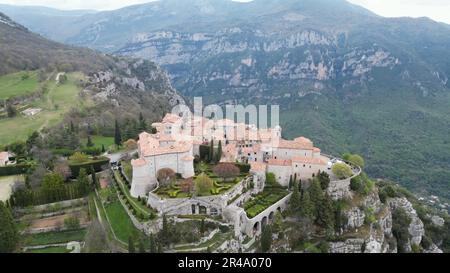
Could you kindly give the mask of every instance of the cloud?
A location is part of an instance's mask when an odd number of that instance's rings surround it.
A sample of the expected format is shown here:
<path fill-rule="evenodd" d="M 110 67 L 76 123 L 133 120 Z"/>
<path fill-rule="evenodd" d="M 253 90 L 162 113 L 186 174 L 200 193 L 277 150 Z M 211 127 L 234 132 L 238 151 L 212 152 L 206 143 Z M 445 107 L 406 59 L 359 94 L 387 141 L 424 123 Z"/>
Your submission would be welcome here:
<path fill-rule="evenodd" d="M 435 20 L 450 23 L 450 0 L 348 0 L 348 1 L 365 7 L 380 15 L 390 17 L 410 16 L 411 17 L 429 17 Z M 155 1 L 157 0 L 68 0 L 0 0 L 0 3 L 20 5 L 36 5 L 52 7 L 65 10 L 76 9 L 112 10 L 131 5 Z M 247 2 L 251 0 L 236 0 L 234 1 Z"/>
<path fill-rule="evenodd" d="M 365 7 L 382 16 L 391 17 L 401 17 L 405 16 L 410 17 L 428 17 L 434 20 L 448 23 L 450 24 L 450 0 L 348 0 L 348 1 Z"/>

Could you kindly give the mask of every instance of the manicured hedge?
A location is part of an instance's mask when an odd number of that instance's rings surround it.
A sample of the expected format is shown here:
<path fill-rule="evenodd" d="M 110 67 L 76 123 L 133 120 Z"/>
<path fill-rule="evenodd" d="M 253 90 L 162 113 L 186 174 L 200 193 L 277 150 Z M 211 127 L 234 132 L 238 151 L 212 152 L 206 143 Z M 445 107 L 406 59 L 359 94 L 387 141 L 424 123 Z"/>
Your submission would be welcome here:
<path fill-rule="evenodd" d="M 16 165 L 12 165 L 8 166 L 0 167 L 0 176 L 6 176 L 22 174 L 26 173 L 30 167 L 30 165 L 26 164 L 18 164 Z"/>
<path fill-rule="evenodd" d="M 104 166 L 109 164 L 109 159 L 105 157 L 99 157 L 98 159 L 94 159 L 84 163 L 69 163 L 69 167 L 70 167 L 72 174 L 73 177 L 78 177 L 79 172 L 82 168 L 86 169 L 89 174 L 90 171 L 92 166 L 96 172 L 98 172 L 102 171 Z"/>
<path fill-rule="evenodd" d="M 203 160 L 209 160 L 210 150 L 210 146 L 208 145 L 200 145 L 199 148 L 200 159 Z"/>
<path fill-rule="evenodd" d="M 63 156 L 68 157 L 74 154 L 75 152 L 74 150 L 68 149 L 53 149 L 52 152 L 53 153 L 57 155 L 59 155 Z"/>
<path fill-rule="evenodd" d="M 249 173 L 249 172 L 251 168 L 250 164 L 238 163 L 234 164 L 239 168 L 241 173 Z"/>

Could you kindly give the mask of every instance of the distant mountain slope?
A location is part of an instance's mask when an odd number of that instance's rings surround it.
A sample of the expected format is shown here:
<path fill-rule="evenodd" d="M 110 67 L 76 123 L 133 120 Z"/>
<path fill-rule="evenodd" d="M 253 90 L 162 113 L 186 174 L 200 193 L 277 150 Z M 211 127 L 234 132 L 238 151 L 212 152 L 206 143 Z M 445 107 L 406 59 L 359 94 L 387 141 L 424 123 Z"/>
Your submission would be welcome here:
<path fill-rule="evenodd" d="M 84 124 L 88 122 L 93 126 L 107 130 L 114 127 L 114 120 L 124 121 L 137 118 L 141 112 L 148 121 L 156 121 L 173 106 L 185 102 L 172 86 L 169 79 L 165 72 L 157 65 L 147 60 L 108 56 L 102 53 L 87 49 L 68 46 L 48 40 L 31 32 L 5 15 L 0 12 L 0 75 L 21 71 L 27 71 L 38 70 L 43 71 L 48 75 L 55 75 L 59 72 L 82 72 L 83 76 L 78 83 L 74 83 L 73 86 L 80 89 L 77 97 L 89 98 L 89 107 L 75 108 L 67 115 L 72 119 L 77 119 L 77 123 Z M 24 100 L 38 100 L 42 95 L 33 95 L 31 89 L 26 97 L 15 97 L 14 94 L 6 100 L 20 106 Z M 1 122 L 13 122 L 14 120 L 5 117 Z M 5 101 L 1 101 L 1 106 L 5 105 Z M 75 100 L 73 106 L 77 106 Z M 8 143 L 0 143 L 1 146 Z M 0 109 L 3 113 L 5 109 Z"/>
<path fill-rule="evenodd" d="M 286 136 L 291 137 L 301 134 L 312 138 L 329 153 L 338 153 L 350 150 L 361 153 L 368 159 L 369 173 L 373 176 L 394 179 L 417 191 L 431 192 L 441 196 L 450 197 L 448 186 L 450 174 L 450 96 L 450 26 L 424 18 L 383 18 L 343 0 L 257 0 L 247 3 L 240 3 L 227 0 L 164 0 L 117 10 L 84 15 L 79 18 L 62 17 L 62 24 L 78 25 L 60 40 L 71 44 L 87 46 L 107 52 L 150 59 L 167 69 L 175 87 L 188 97 L 202 95 L 206 102 L 234 102 L 258 104 L 281 104 L 282 122 Z M 41 32 L 58 36 L 62 29 L 53 32 L 51 26 Z M 46 25 L 45 19 L 39 27 Z"/>

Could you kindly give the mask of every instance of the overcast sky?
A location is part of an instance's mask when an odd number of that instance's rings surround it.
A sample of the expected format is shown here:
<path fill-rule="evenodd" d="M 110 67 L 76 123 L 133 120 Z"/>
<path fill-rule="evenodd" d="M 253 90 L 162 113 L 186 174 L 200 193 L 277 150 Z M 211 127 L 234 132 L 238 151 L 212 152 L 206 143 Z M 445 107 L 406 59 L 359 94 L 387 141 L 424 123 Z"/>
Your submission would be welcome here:
<path fill-rule="evenodd" d="M 438 21 L 445 22 L 450 24 L 450 0 L 347 0 L 353 3 L 361 5 L 382 16 L 393 17 L 403 16 L 418 17 L 426 16 Z M 85 9 L 108 10 L 115 9 L 129 5 L 149 2 L 152 0 L 65 0 L 0 0 L 0 3 L 23 5 L 40 5 L 63 9 Z M 244 2 L 249 0 L 236 0 Z"/>

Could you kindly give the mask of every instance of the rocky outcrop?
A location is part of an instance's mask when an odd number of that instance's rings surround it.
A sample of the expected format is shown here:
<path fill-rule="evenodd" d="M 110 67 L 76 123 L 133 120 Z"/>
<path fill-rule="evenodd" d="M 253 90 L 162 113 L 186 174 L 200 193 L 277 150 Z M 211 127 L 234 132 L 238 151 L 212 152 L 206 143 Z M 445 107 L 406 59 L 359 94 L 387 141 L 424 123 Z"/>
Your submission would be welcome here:
<path fill-rule="evenodd" d="M 398 208 L 402 208 L 407 214 L 411 218 L 411 222 L 408 228 L 409 233 L 410 237 L 410 244 L 415 245 L 420 245 L 422 238 L 425 234 L 424 224 L 423 223 L 418 216 L 416 211 L 411 203 L 407 199 L 403 197 L 404 198 L 394 198 L 388 200 L 388 204 L 391 210 L 393 211 Z"/>
<path fill-rule="evenodd" d="M 363 226 L 365 222 L 365 217 L 366 217 L 365 213 L 361 209 L 357 207 L 354 207 L 348 211 L 344 212 L 344 214 L 347 219 L 346 229 L 352 229 L 359 228 Z"/>

